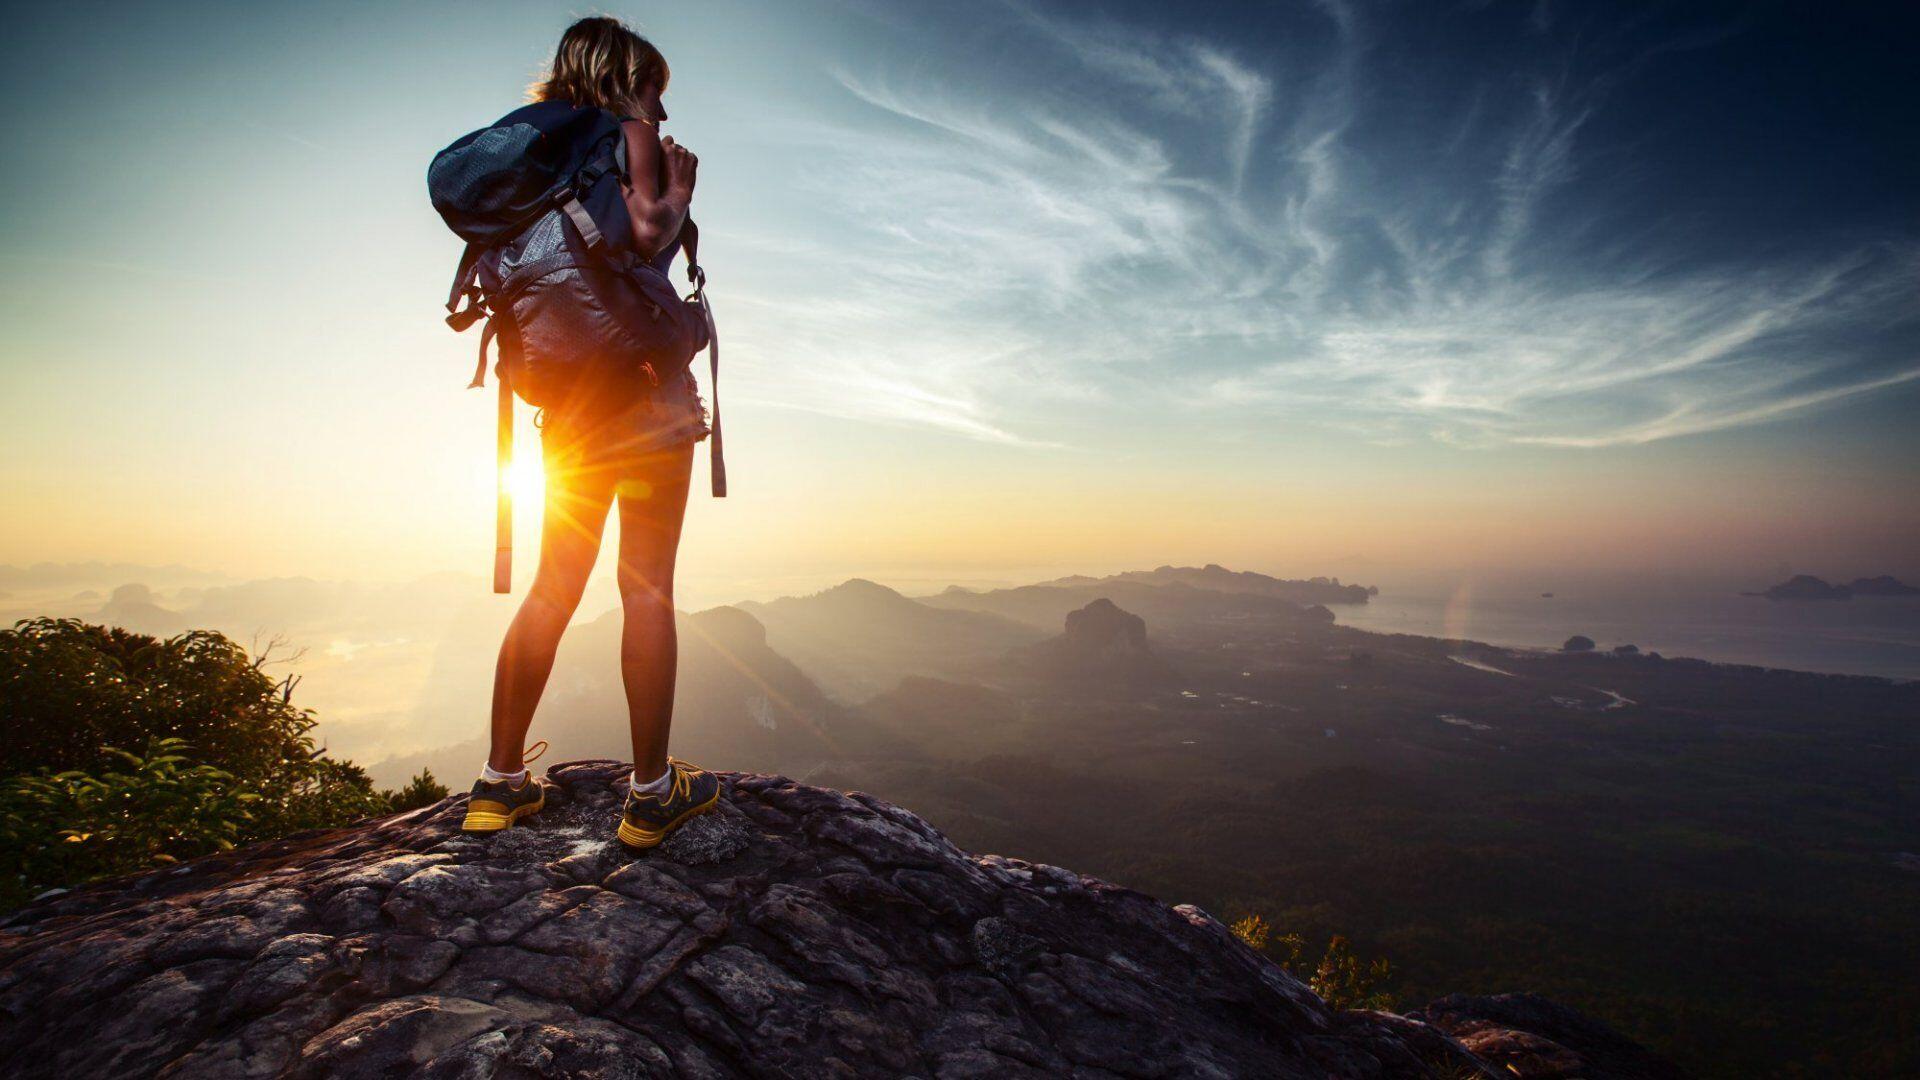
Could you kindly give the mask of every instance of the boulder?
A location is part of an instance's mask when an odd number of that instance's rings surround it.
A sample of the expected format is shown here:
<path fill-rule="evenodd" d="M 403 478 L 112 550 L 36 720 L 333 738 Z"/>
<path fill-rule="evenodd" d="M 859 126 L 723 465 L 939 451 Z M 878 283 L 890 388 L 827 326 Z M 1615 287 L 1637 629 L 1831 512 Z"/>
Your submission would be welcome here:
<path fill-rule="evenodd" d="M 1685 1080 L 1683 1071 L 1604 1025 L 1569 1008 L 1533 994 L 1516 993 L 1490 996 L 1451 995 L 1409 1014 L 1452 1036 L 1498 1073 L 1529 1080 L 1560 1078 L 1587 1080 Z"/>

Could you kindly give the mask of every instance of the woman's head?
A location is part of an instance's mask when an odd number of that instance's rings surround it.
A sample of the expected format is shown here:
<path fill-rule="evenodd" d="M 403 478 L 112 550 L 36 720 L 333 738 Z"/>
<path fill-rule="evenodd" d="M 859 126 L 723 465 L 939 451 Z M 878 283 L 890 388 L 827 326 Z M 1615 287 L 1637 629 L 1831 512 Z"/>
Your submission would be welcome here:
<path fill-rule="evenodd" d="M 599 16 L 580 19 L 564 32 L 548 75 L 532 87 L 531 95 L 535 101 L 562 100 L 579 106 L 603 108 L 619 115 L 665 119 L 658 99 L 670 80 L 670 69 L 658 48 L 614 18 Z"/>

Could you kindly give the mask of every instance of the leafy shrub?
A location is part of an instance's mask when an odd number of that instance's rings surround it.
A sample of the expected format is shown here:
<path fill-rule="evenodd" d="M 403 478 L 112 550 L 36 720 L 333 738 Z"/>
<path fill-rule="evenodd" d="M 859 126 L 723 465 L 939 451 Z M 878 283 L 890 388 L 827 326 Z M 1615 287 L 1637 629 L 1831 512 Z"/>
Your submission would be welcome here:
<path fill-rule="evenodd" d="M 424 770 L 416 776 L 402 789 L 385 792 L 390 812 L 398 813 L 430 805 L 448 797 L 450 792 L 447 786 L 437 781 L 430 770 Z"/>
<path fill-rule="evenodd" d="M 104 752 L 121 766 L 95 775 L 74 771 L 13 776 L 0 783 L 0 872 L 4 872 L 10 906 L 45 888 L 135 869 L 162 865 L 235 846 L 260 795 L 242 790 L 232 773 L 187 759 L 182 739 L 155 740 L 144 755 L 107 747 Z"/>
<path fill-rule="evenodd" d="M 1381 988 L 1391 977 L 1390 964 L 1382 957 L 1366 962 L 1353 953 L 1346 938 L 1336 934 L 1330 940 L 1308 983 L 1333 1008 L 1391 1010 L 1394 1004 L 1393 996 Z"/>
<path fill-rule="evenodd" d="M 360 766 L 326 756 L 312 738 L 313 714 L 290 703 L 297 678 L 266 675 L 271 648 L 255 656 L 219 633 L 193 632 L 165 639 L 69 620 L 33 619 L 0 632 L 0 712 L 8 718 L 9 752 L 0 762 L 0 905 L 8 908 L 45 889 L 138 870 L 246 843 L 427 805 L 447 796 L 447 789 L 425 771 L 400 791 L 378 791 Z"/>
<path fill-rule="evenodd" d="M 276 680 L 265 672 L 271 650 L 254 658 L 223 634 L 195 631 L 162 641 L 147 635 L 70 620 L 42 619 L 25 620 L 0 633 L 0 698 L 8 715 L 10 752 L 1 769 L 9 773 L 45 768 L 55 771 L 94 770 L 107 766 L 106 746 L 144 747 L 156 739 L 179 738 L 191 746 L 198 758 L 245 777 L 264 776 L 295 767 L 313 754 L 311 713 L 290 704 L 295 679 Z"/>
<path fill-rule="evenodd" d="M 1333 1008 L 1391 1010 L 1395 999 L 1382 988 L 1392 977 L 1391 967 L 1385 959 L 1363 960 L 1354 954 L 1347 939 L 1341 935 L 1333 936 L 1309 975 L 1302 976 L 1301 957 L 1306 944 L 1299 934 L 1273 936 L 1272 928 L 1260 914 L 1252 913 L 1234 922 L 1230 928 L 1233 935 L 1252 948 L 1267 954 L 1296 977 L 1304 978 L 1312 990 Z"/>
<path fill-rule="evenodd" d="M 1257 951 L 1264 951 L 1268 950 L 1271 928 L 1261 915 L 1254 913 L 1237 920 L 1231 925 L 1230 930 L 1233 935 L 1251 948 Z"/>

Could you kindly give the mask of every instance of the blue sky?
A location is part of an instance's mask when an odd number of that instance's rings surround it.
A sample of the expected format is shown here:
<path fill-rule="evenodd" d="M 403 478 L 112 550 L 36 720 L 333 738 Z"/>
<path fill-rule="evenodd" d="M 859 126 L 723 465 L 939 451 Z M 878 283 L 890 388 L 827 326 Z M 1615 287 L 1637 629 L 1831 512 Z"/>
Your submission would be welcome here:
<path fill-rule="evenodd" d="M 611 6 L 657 39 L 675 67 L 669 130 L 702 154 L 700 216 L 721 316 L 736 499 L 694 507 L 692 572 L 785 576 L 915 567 L 1098 569 L 1185 557 L 1315 573 L 1350 555 L 1397 564 L 1594 557 L 1861 572 L 1914 566 L 1915 405 L 1920 403 L 1920 165 L 1913 16 L 1892 5 L 1464 3 L 932 4 L 862 2 Z M 5 475 L 16 500 L 0 561 L 109 557 L 327 574 L 476 565 L 485 549 L 490 409 L 463 386 L 473 342 L 447 333 L 435 314 L 457 247 L 426 208 L 422 178 L 432 150 L 513 106 L 574 9 L 555 4 L 64 5 L 14 13 L 0 93 L 11 150 L 0 167 Z"/>
<path fill-rule="evenodd" d="M 819 142 L 851 177 L 852 258 L 897 270 L 878 285 L 909 325 L 953 328 L 944 385 L 920 368 L 900 378 L 929 389 L 926 419 L 990 437 L 1044 438 L 1020 413 L 1037 383 L 1062 399 L 1166 396 L 1200 412 L 1337 415 L 1363 437 L 1605 447 L 1730 428 L 1902 386 L 1916 376 L 1913 111 L 1914 78 L 1884 27 L 1798 26 L 1774 13 L 1676 5 L 1667 19 L 1590 6 L 1321 3 L 1171 12 L 1158 6 L 947 8 L 964 25 L 936 26 L 929 8 L 888 20 L 888 45 L 871 61 L 835 60 L 828 73 L 873 115 L 817 124 Z M 997 348 L 982 352 L 969 311 L 1013 312 Z"/>

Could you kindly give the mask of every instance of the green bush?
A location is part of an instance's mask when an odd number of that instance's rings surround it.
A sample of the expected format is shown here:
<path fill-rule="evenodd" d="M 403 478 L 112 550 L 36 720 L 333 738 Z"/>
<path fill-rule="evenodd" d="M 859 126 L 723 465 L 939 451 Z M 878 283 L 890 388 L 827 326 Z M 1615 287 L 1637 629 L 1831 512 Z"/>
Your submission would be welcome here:
<path fill-rule="evenodd" d="M 1306 941 L 1298 934 L 1275 935 L 1264 917 L 1255 912 L 1235 921 L 1230 928 L 1233 935 L 1252 948 L 1267 954 L 1296 977 L 1303 978 L 1314 992 L 1335 1009 L 1360 1009 L 1392 1010 L 1395 998 L 1382 988 L 1392 977 L 1391 967 L 1384 958 L 1365 961 L 1354 954 L 1347 939 L 1337 934 L 1332 937 L 1310 974 L 1304 975 L 1301 960 Z"/>
<path fill-rule="evenodd" d="M 1394 1006 L 1394 997 L 1381 987 L 1390 980 L 1392 972 L 1389 963 L 1381 957 L 1366 962 L 1353 953 L 1347 939 L 1335 934 L 1330 940 L 1309 982 L 1315 992 L 1336 1009 L 1356 1009 L 1391 1010 Z"/>
<path fill-rule="evenodd" d="M 242 790 L 234 775 L 209 765 L 192 763 L 182 752 L 186 744 L 175 738 L 154 742 L 144 755 L 107 747 L 105 753 L 122 765 L 95 775 L 74 771 L 13 776 L 0 783 L 0 864 L 13 904 L 49 887 L 172 862 L 232 847 L 241 839 L 260 795 Z"/>
<path fill-rule="evenodd" d="M 255 656 L 218 633 L 194 632 L 164 639 L 69 620 L 33 619 L 0 632 L 0 710 L 8 719 L 10 748 L 0 767 L 0 909 L 16 905 L 43 890 L 151 867 L 247 843 L 428 805 L 449 793 L 425 771 L 400 791 L 378 791 L 360 766 L 326 756 L 313 740 L 314 715 L 290 702 L 297 678 L 274 679 L 264 672 L 271 649 Z"/>
<path fill-rule="evenodd" d="M 44 618 L 21 621 L 0 634 L 0 698 L 8 718 L 9 753 L 0 767 L 8 775 L 41 769 L 97 771 L 110 763 L 106 747 L 144 747 L 159 739 L 178 738 L 192 747 L 195 757 L 246 778 L 297 770 L 314 754 L 312 714 L 291 704 L 294 678 L 276 680 L 265 672 L 271 650 L 255 657 L 222 634 L 198 631 L 163 640 L 117 628 Z"/>
<path fill-rule="evenodd" d="M 398 790 L 386 792 L 390 811 L 397 813 L 428 806 L 448 797 L 450 792 L 446 786 L 436 780 L 430 770 L 424 770 L 415 776 L 408 785 Z"/>

